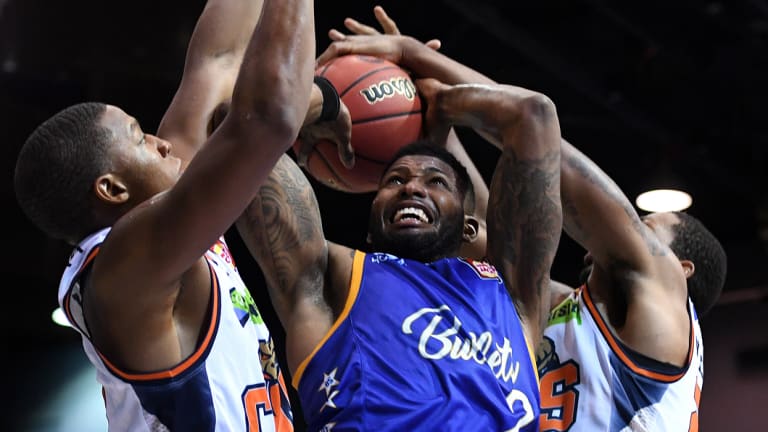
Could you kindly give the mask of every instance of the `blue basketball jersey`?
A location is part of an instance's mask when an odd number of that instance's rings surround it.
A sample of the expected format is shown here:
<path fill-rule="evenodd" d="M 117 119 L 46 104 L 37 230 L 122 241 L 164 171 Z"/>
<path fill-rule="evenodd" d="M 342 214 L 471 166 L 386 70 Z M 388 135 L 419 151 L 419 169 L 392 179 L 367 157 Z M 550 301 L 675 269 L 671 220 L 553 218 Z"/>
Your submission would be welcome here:
<path fill-rule="evenodd" d="M 311 431 L 393 430 L 402 431 L 430 430 L 437 431 L 537 431 L 539 413 L 538 378 L 532 353 L 524 335 L 518 313 L 500 277 L 491 264 L 452 257 L 427 264 L 380 253 L 366 254 L 356 250 L 349 293 L 343 311 L 328 333 L 295 373 L 293 383 L 298 390 L 306 420 Z"/>

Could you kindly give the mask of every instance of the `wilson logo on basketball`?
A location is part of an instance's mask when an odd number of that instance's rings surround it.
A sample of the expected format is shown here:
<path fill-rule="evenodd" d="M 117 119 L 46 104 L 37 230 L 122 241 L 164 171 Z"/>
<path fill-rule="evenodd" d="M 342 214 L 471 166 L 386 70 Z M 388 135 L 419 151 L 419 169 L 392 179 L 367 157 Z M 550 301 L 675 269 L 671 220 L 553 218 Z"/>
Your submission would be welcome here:
<path fill-rule="evenodd" d="M 401 77 L 394 77 L 387 80 L 381 81 L 366 88 L 359 92 L 366 100 L 371 105 L 375 104 L 385 99 L 399 94 L 409 100 L 413 100 L 416 93 L 416 89 L 413 83 L 409 79 Z"/>

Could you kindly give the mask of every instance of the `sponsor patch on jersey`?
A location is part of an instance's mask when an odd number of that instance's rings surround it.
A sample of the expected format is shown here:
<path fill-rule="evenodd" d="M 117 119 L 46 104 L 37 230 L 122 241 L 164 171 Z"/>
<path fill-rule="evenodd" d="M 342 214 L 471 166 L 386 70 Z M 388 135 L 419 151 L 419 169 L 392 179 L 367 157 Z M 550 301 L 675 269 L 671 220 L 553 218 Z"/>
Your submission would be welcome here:
<path fill-rule="evenodd" d="M 574 318 L 580 326 L 582 322 L 580 314 L 579 301 L 572 298 L 568 298 L 551 311 L 548 321 L 548 325 L 561 324 L 567 322 Z"/>
<path fill-rule="evenodd" d="M 485 279 L 500 279 L 497 271 L 494 266 L 487 262 L 483 261 L 476 261 L 468 258 L 466 259 L 460 259 L 472 267 L 479 277 Z"/>
<path fill-rule="evenodd" d="M 217 242 L 209 249 L 214 253 L 223 259 L 229 265 L 234 268 L 235 266 L 234 260 L 227 246 L 221 240 L 217 240 Z"/>

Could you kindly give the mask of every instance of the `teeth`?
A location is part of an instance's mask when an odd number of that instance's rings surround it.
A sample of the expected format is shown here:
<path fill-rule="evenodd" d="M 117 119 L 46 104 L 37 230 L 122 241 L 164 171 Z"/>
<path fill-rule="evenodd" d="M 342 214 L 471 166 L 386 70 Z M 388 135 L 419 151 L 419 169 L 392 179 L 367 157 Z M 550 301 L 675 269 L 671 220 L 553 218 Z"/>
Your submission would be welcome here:
<path fill-rule="evenodd" d="M 395 222 L 398 222 L 404 219 L 409 218 L 415 218 L 419 220 L 424 223 L 428 223 L 429 222 L 428 218 L 426 214 L 423 210 L 417 208 L 409 207 L 408 208 L 404 208 L 397 211 L 394 218 Z"/>

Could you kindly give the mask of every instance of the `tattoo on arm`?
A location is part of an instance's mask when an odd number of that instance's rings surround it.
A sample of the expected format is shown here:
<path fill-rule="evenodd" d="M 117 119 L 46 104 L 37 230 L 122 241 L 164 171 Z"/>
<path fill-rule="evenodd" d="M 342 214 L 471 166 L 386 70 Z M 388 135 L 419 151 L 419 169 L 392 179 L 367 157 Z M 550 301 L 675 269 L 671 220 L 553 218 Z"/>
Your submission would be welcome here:
<path fill-rule="evenodd" d="M 578 176 L 584 181 L 599 189 L 605 198 L 606 202 L 612 201 L 621 207 L 635 231 L 641 235 L 651 255 L 656 256 L 662 256 L 666 254 L 666 250 L 658 241 L 657 237 L 651 234 L 639 217 L 636 211 L 628 199 L 616 184 L 598 167 L 581 154 L 568 152 L 562 152 L 563 162 L 568 170 Z M 563 220 L 566 231 L 578 241 L 586 241 L 591 237 L 584 224 L 578 211 L 578 201 L 568 192 L 575 187 L 566 180 L 561 191 L 564 211 Z M 590 204 L 597 206 L 603 205 L 603 203 L 597 202 Z"/>
<path fill-rule="evenodd" d="M 506 277 L 507 288 L 515 301 L 523 306 L 529 318 L 535 318 L 529 314 L 541 311 L 542 298 L 549 286 L 550 271 L 562 230 L 562 214 L 560 198 L 558 193 L 560 181 L 559 152 L 553 151 L 538 160 L 521 160 L 510 150 L 502 154 L 492 180 L 488 217 L 488 248 L 490 255 Z"/>
<path fill-rule="evenodd" d="M 245 242 L 258 261 L 266 277 L 274 284 L 278 284 L 281 290 L 292 289 L 300 269 L 314 263 L 299 262 L 303 256 L 300 252 L 302 248 L 316 246 L 318 242 L 324 242 L 319 208 L 312 188 L 302 171 L 288 156 L 284 154 L 255 198 L 246 210 L 238 226 Z"/>

